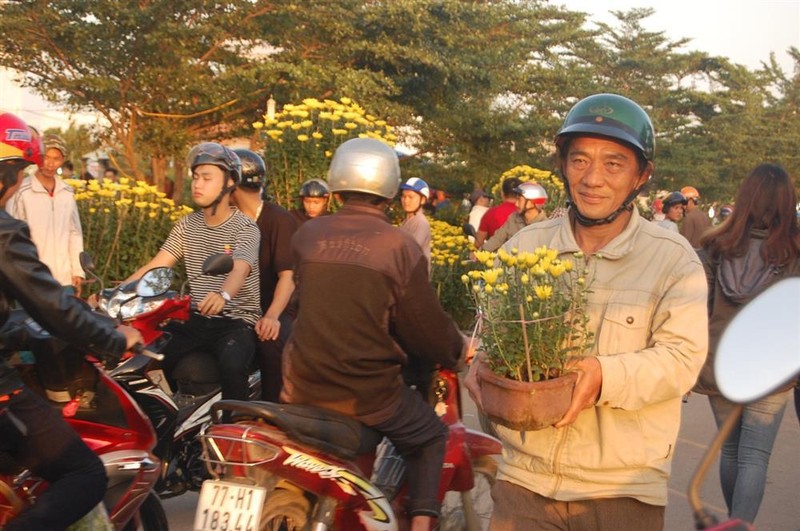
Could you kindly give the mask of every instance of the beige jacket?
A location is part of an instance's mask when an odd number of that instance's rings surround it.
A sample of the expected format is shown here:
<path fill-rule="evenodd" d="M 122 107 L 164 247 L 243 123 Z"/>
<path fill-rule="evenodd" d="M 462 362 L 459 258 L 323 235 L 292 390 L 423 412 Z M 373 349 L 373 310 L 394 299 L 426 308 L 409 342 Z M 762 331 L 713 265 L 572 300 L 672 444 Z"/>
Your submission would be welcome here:
<path fill-rule="evenodd" d="M 24 179 L 18 190 L 8 202 L 7 209 L 12 216 L 26 222 L 30 227 L 31 237 L 37 248 L 41 261 L 48 266 L 52 274 L 62 286 L 72 285 L 72 276 L 85 277 L 78 258 L 83 248 L 83 236 L 78 209 L 74 196 L 73 189 L 57 177 L 52 197 L 34 175 Z"/>
<path fill-rule="evenodd" d="M 631 497 L 652 505 L 666 505 L 668 477 L 680 423 L 682 396 L 693 386 L 706 356 L 708 340 L 706 276 L 697 256 L 683 236 L 662 229 L 640 217 L 635 210 L 626 229 L 599 253 L 586 259 L 585 265 L 571 256 L 579 249 L 573 235 L 568 216 L 542 222 L 521 230 L 504 247 L 530 251 L 543 244 L 561 251 L 561 257 L 572 259 L 580 268 L 588 267 L 590 327 L 596 332 L 594 348 L 586 354 L 598 356 L 604 377 L 597 407 L 582 411 L 574 424 L 562 429 L 549 428 L 532 432 L 517 432 L 497 426 L 503 444 L 503 460 L 498 477 L 548 497 L 564 501 L 611 497 Z"/>

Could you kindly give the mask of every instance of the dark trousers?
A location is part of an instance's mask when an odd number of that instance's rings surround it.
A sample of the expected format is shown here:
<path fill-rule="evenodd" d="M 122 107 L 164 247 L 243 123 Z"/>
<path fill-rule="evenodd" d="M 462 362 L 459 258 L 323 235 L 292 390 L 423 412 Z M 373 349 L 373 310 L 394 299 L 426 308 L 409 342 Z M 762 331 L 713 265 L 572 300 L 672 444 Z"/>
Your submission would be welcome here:
<path fill-rule="evenodd" d="M 289 337 L 294 319 L 284 312 L 279 318 L 280 328 L 278 337 L 274 340 L 258 341 L 257 359 L 261 376 L 261 399 L 264 401 L 278 403 L 282 384 L 282 353 Z"/>
<path fill-rule="evenodd" d="M 48 481 L 49 487 L 33 504 L 5 527 L 5 531 L 59 530 L 65 528 L 86 514 L 102 500 L 106 490 L 107 478 L 102 462 L 84 443 L 78 435 L 52 406 L 27 388 L 22 388 L 22 392 L 0 404 L 0 453 L 10 456 L 15 463 L 30 470 L 35 475 Z"/>
<path fill-rule="evenodd" d="M 403 386 L 403 395 L 400 406 L 390 419 L 379 424 L 371 426 L 390 440 L 406 461 L 408 473 L 409 497 L 409 511 L 411 515 L 428 515 L 438 517 L 440 509 L 438 495 L 448 430 L 436 414 L 430 404 L 424 401 L 420 393 Z"/>
<path fill-rule="evenodd" d="M 163 352 L 165 356 L 163 367 L 168 378 L 182 357 L 191 352 L 202 351 L 212 354 L 216 360 L 220 376 L 220 383 L 223 399 L 248 400 L 248 377 L 256 346 L 256 337 L 253 327 L 246 322 L 238 319 L 220 318 L 209 318 L 192 312 L 189 320 L 183 323 L 172 323 L 165 329 L 173 335 Z"/>
<path fill-rule="evenodd" d="M 515 484 L 505 481 L 497 481 L 492 489 L 492 497 L 494 505 L 489 531 L 520 531 L 537 530 L 560 531 L 608 531 L 627 530 L 658 531 L 663 530 L 665 507 L 646 504 L 632 498 L 608 498 L 567 502 L 547 498 Z"/>

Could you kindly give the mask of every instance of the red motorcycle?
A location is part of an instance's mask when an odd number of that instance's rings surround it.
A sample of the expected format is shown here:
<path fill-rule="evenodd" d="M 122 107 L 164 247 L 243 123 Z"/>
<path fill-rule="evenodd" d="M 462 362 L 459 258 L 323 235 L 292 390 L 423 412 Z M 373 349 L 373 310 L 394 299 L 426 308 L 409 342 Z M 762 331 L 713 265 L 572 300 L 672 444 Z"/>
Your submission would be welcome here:
<path fill-rule="evenodd" d="M 156 441 L 155 433 L 148 418 L 128 393 L 108 375 L 99 363 L 86 361 L 83 354 L 59 342 L 20 311 L 15 310 L 10 320 L 17 320 L 33 344 L 57 345 L 60 359 L 80 360 L 72 365 L 75 370 L 70 379 L 73 401 L 57 404 L 67 421 L 104 463 L 108 479 L 108 484 L 104 500 L 105 509 L 115 529 L 143 529 L 147 531 L 168 530 L 167 519 L 159 499 L 153 490 L 160 473 L 160 460 L 152 454 Z M 0 528 L 26 507 L 35 502 L 37 498 L 47 487 L 47 482 L 32 475 L 30 471 L 24 470 L 14 474 L 0 474 Z M 40 376 L 33 365 L 19 365 L 18 370 L 29 387 L 44 394 Z"/>
<path fill-rule="evenodd" d="M 110 371 L 111 377 L 126 390 L 146 413 L 156 431 L 157 439 L 154 453 L 162 463 L 161 473 L 155 489 L 161 498 L 176 496 L 189 491 L 197 491 L 207 477 L 206 468 L 200 458 L 201 446 L 197 436 L 210 421 L 209 406 L 221 398 L 219 371 L 214 357 L 204 352 L 193 352 L 182 359 L 172 371 L 173 386 L 168 382 L 161 364 L 152 358 L 138 355 L 126 360 Z M 186 287 L 193 279 L 186 280 L 178 292 L 170 290 L 174 274 L 170 268 L 159 267 L 146 272 L 139 280 L 110 289 L 103 289 L 102 282 L 95 273 L 91 257 L 86 253 L 81 254 L 81 264 L 86 272 L 100 281 L 99 310 L 116 320 L 139 330 L 149 351 L 161 352 L 170 339 L 170 334 L 162 329 L 168 321 L 183 321 L 189 318 L 192 307 L 191 297 L 185 294 Z M 223 253 L 208 256 L 203 265 L 201 275 L 217 276 L 227 274 L 233 267 L 232 257 Z M 254 367 L 248 381 L 250 398 L 260 396 L 260 372 Z"/>
<path fill-rule="evenodd" d="M 373 430 L 347 417 L 309 406 L 223 400 L 211 407 L 215 423 L 202 435 L 203 457 L 213 478 L 204 482 L 198 503 L 194 525 L 194 530 L 235 529 L 394 530 L 407 528 L 410 521 L 405 509 L 407 498 L 404 462 L 389 442 Z M 494 437 L 466 428 L 461 420 L 461 400 L 457 374 L 448 370 L 439 370 L 431 391 L 435 411 L 449 428 L 445 458 L 441 473 L 440 498 L 444 501 L 439 529 L 486 529 L 492 508 L 489 487 L 494 481 L 497 466 L 494 456 L 500 453 L 501 445 Z M 219 422 L 225 415 L 232 419 L 231 423 Z"/>

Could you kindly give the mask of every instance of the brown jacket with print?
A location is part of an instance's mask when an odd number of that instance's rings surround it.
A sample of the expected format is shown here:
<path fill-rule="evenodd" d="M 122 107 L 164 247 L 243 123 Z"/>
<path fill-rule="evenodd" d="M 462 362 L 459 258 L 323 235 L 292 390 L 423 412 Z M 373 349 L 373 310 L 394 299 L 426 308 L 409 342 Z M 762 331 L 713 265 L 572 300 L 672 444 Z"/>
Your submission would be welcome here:
<path fill-rule="evenodd" d="M 311 219 L 297 231 L 292 241 L 299 307 L 291 338 L 284 352 L 284 387 L 281 397 L 284 402 L 314 405 L 352 416 L 365 423 L 373 425 L 389 418 L 400 404 L 402 388 L 401 368 L 407 361 L 406 351 L 448 367 L 457 365 L 463 346 L 462 337 L 454 322 L 442 309 L 428 280 L 427 263 L 420 248 L 409 234 L 391 225 L 381 207 L 351 201 L 335 215 Z"/>

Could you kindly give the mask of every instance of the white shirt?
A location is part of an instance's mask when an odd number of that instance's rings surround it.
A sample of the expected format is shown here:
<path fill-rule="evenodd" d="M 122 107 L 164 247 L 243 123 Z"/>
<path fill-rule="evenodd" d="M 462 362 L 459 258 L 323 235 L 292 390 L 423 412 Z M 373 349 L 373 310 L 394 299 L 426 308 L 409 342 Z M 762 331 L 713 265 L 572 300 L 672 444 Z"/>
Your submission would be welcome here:
<path fill-rule="evenodd" d="M 7 211 L 16 218 L 25 221 L 29 226 L 32 239 L 37 248 L 40 260 L 47 265 L 55 279 L 63 286 L 71 285 L 73 276 L 84 278 L 85 275 L 80 265 L 79 256 L 83 249 L 83 238 L 81 224 L 73 189 L 57 176 L 55 180 L 55 186 L 52 196 L 35 176 L 29 176 L 24 178 L 19 189 L 10 199 L 7 205 Z"/>

